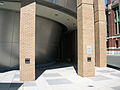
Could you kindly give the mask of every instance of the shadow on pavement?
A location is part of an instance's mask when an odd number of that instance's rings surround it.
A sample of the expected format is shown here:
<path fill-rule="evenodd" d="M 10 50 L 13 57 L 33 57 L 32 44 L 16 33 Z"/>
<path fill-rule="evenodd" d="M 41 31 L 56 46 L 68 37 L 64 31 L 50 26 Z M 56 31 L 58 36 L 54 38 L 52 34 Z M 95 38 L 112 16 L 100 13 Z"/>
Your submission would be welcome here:
<path fill-rule="evenodd" d="M 56 69 L 60 68 L 69 67 L 73 66 L 76 72 L 77 72 L 77 64 L 76 64 L 73 62 L 68 62 L 70 63 L 66 62 L 57 62 L 53 64 L 48 66 L 42 67 L 43 68 L 36 67 L 36 79 L 42 75 L 42 74 L 45 70 Z"/>
<path fill-rule="evenodd" d="M 17 90 L 21 87 L 23 83 L 0 83 L 0 90 Z"/>

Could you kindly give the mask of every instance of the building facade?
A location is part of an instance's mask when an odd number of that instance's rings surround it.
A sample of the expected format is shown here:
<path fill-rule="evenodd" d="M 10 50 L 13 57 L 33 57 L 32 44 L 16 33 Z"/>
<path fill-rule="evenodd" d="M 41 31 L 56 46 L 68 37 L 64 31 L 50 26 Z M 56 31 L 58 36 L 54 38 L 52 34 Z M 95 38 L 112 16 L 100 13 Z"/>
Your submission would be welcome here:
<path fill-rule="evenodd" d="M 119 12 L 120 14 L 119 9 L 120 8 L 119 5 L 120 5 L 119 0 L 108 0 L 107 9 L 106 8 L 107 23 L 107 51 L 108 55 L 120 55 L 120 15 Z"/>
<path fill-rule="evenodd" d="M 36 57 L 36 63 L 37 65 L 50 63 L 55 61 L 56 58 L 59 58 L 64 57 L 61 54 L 62 51 L 58 50 L 61 44 L 61 37 L 64 37 L 62 33 L 76 30 L 76 0 L 62 0 L 64 1 L 58 0 L 37 0 L 36 17 L 36 51 L 35 49 Z M 20 35 L 19 37 L 20 30 L 19 32 L 20 26 L 20 10 L 21 4 L 20 0 L 13 0 L 15 1 L 7 0 L 2 0 L 4 1 L 0 1 L 0 57 L 3 59 L 0 59 L 0 69 L 4 70 L 5 69 L 18 67 L 19 63 L 19 43 L 20 41 L 19 39 Z M 57 54 L 60 53 L 59 55 Z"/>
<path fill-rule="evenodd" d="M 68 58 L 66 59 L 69 60 L 69 58 L 76 57 L 77 64 L 78 74 L 79 75 L 83 77 L 91 77 L 95 76 L 95 65 L 99 67 L 106 67 L 107 62 L 106 57 L 106 26 L 105 11 L 105 7 L 104 0 L 48 0 L 16 0 L 10 1 L 12 0 L 5 0 L 7 1 L 2 0 L 1 2 L 0 0 L 0 59 L 0 69 L 11 68 L 19 67 L 20 71 L 20 80 L 23 81 L 30 81 L 35 80 L 35 69 L 37 65 L 42 66 L 46 65 L 47 67 L 47 64 L 56 61 L 57 58 L 61 60 L 65 61 L 64 58 Z M 66 47 L 70 48 L 67 51 L 72 54 L 71 55 L 65 52 Z M 70 42 L 72 42 L 71 46 Z M 72 51 L 74 51 L 74 55 L 73 53 Z M 72 50 L 75 49 L 77 50 Z"/>

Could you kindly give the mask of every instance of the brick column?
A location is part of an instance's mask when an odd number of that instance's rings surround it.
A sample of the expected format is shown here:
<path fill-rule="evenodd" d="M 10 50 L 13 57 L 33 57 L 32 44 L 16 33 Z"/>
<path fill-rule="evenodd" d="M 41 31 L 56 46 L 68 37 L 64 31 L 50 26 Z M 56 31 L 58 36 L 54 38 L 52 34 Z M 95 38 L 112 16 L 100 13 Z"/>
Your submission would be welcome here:
<path fill-rule="evenodd" d="M 94 17 L 93 4 L 93 0 L 77 0 L 77 52 L 78 50 L 77 54 L 78 58 L 77 56 L 78 62 L 78 74 L 83 77 L 90 77 L 95 75 L 95 52 L 94 48 L 95 50 L 94 34 Z"/>
<path fill-rule="evenodd" d="M 33 0 L 29 0 L 27 1 L 27 0 L 21 3 L 20 18 L 20 80 L 23 81 L 30 81 L 35 80 L 35 25 L 36 9 L 36 2 L 33 2 Z"/>
<path fill-rule="evenodd" d="M 104 0 L 94 0 L 94 7 L 95 21 L 95 54 L 96 66 L 101 67 L 105 67 L 107 63 L 106 50 L 106 20 L 105 11 L 105 7 Z"/>
<path fill-rule="evenodd" d="M 110 9 L 111 10 L 108 10 L 109 15 L 108 18 L 109 29 L 108 27 L 109 31 L 109 37 L 114 36 L 116 31 L 115 30 L 114 15 L 116 14 L 114 14 L 114 10 Z"/>
<path fill-rule="evenodd" d="M 120 0 L 119 1 L 119 19 L 120 17 Z"/>

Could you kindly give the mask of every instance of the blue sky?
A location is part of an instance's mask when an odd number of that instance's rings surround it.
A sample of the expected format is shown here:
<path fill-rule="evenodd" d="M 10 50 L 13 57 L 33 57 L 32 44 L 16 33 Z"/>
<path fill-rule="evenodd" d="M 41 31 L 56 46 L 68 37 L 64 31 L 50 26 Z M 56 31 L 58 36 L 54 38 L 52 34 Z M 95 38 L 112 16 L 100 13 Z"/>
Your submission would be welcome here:
<path fill-rule="evenodd" d="M 107 0 L 105 0 L 105 4 L 107 4 Z"/>

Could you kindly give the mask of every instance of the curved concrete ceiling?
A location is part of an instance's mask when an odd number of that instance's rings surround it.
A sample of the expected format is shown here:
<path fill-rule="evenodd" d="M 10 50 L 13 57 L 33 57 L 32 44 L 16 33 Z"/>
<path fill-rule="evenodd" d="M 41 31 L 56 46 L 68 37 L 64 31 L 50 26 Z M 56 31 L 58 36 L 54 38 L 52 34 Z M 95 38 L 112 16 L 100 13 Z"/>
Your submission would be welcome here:
<path fill-rule="evenodd" d="M 76 17 L 74 15 L 70 15 L 70 13 L 67 13 L 63 11 L 60 11 L 63 9 L 58 10 L 60 9 L 54 8 L 49 7 L 51 6 L 46 6 L 39 3 L 37 3 L 37 13 L 35 13 L 39 16 L 41 16 L 55 21 L 60 23 L 64 25 L 69 29 L 67 30 L 76 30 L 77 25 L 76 24 Z M 0 4 L 0 8 L 5 9 L 13 10 L 16 11 L 20 11 L 20 3 L 16 2 L 5 2 L 2 4 Z"/>

